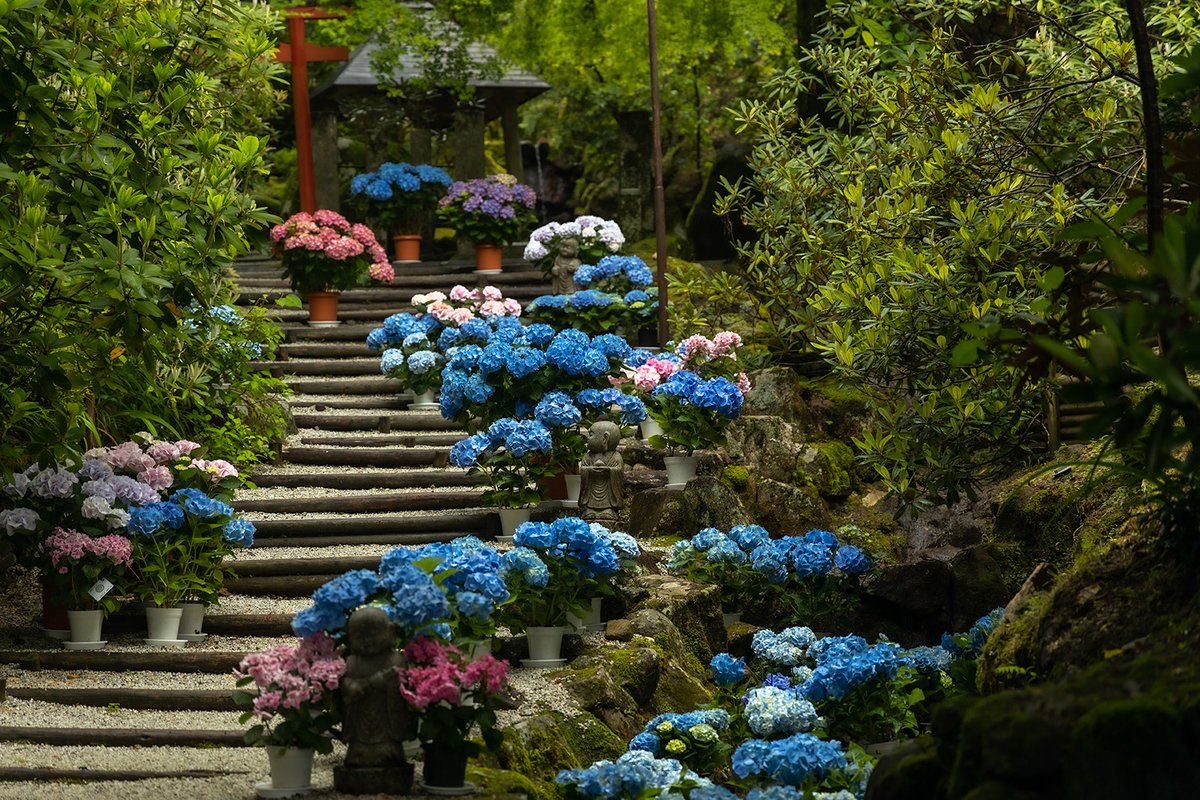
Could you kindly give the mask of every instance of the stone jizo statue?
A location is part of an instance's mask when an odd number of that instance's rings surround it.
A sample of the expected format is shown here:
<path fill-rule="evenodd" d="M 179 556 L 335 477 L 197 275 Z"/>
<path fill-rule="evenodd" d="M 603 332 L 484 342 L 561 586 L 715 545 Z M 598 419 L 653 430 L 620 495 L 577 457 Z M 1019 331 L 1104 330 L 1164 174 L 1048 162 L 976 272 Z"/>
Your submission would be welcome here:
<path fill-rule="evenodd" d="M 555 260 L 551 271 L 553 280 L 553 290 L 555 294 L 566 295 L 575 293 L 578 288 L 574 280 L 574 275 L 583 262 L 578 258 L 579 248 L 579 241 L 573 238 L 566 238 L 561 242 L 558 255 Z"/>
<path fill-rule="evenodd" d="M 600 421 L 590 427 L 587 434 L 588 453 L 581 462 L 580 498 L 579 503 L 580 515 L 584 520 L 612 527 L 616 525 L 621 512 L 624 490 L 624 462 L 617 449 L 620 438 L 620 429 L 614 422 Z"/>
<path fill-rule="evenodd" d="M 343 739 L 348 744 L 344 765 L 335 768 L 335 786 L 338 791 L 349 794 L 407 794 L 411 788 L 414 768 L 406 761 L 403 748 L 407 718 L 406 704 L 399 691 L 398 669 L 404 665 L 403 655 L 394 649 L 395 637 L 393 626 L 383 609 L 366 606 L 352 614 L 347 627 L 349 655 L 340 685 L 343 702 Z"/>

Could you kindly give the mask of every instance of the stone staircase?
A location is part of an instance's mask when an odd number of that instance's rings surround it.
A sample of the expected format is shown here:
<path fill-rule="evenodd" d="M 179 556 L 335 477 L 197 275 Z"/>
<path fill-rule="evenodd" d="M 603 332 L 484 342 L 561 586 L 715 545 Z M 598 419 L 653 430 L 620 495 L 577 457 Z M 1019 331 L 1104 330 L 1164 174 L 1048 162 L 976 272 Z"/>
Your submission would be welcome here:
<path fill-rule="evenodd" d="M 351 290 L 340 297 L 338 328 L 310 328 L 306 310 L 274 307 L 273 300 L 290 293 L 277 260 L 247 257 L 238 264 L 239 304 L 268 303 L 286 334 L 275 359 L 254 365 L 287 380 L 297 432 L 282 443 L 276 464 L 255 466 L 251 478 L 257 488 L 240 491 L 234 505 L 257 525 L 256 546 L 235 558 L 236 579 L 227 581 L 228 596 L 205 617 L 206 639 L 179 651 L 143 648 L 144 616 L 131 610 L 114 616 L 104 624 L 109 646 L 100 651 L 68 652 L 32 628 L 8 632 L 0 649 L 0 674 L 8 673 L 8 700 L 0 706 L 0 797 L 38 797 L 36 778 L 86 777 L 84 771 L 113 770 L 148 779 L 121 785 L 122 796 L 252 797 L 254 782 L 266 779 L 265 756 L 245 750 L 232 696 L 232 670 L 244 655 L 292 639 L 289 621 L 318 586 L 351 569 L 373 569 L 389 547 L 447 540 L 468 534 L 489 538 L 500 529 L 496 513 L 479 505 L 480 493 L 465 471 L 446 466 L 450 446 L 466 434 L 434 413 L 409 410 L 411 395 L 379 374 L 379 357 L 364 346 L 367 332 L 390 314 L 409 309 L 412 294 L 464 285 L 496 285 L 523 303 L 550 290 L 540 274 L 518 261 L 506 261 L 503 274 L 482 281 L 468 262 L 398 266 L 394 285 Z M 329 785 L 328 771 L 341 755 L 318 757 L 314 781 Z M 193 777 L 146 777 L 181 770 L 198 771 Z M 157 748 L 153 758 L 141 748 Z"/>

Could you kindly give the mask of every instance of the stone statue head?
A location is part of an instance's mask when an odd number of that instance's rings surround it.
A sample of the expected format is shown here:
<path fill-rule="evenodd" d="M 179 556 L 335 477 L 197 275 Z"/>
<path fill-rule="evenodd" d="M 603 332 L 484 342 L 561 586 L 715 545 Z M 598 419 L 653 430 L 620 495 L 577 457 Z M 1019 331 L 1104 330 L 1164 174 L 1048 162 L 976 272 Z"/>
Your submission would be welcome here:
<path fill-rule="evenodd" d="M 352 655 L 371 656 L 386 653 L 394 648 L 394 632 L 392 622 L 381 608 L 373 606 L 366 606 L 354 612 L 347 625 L 348 649 Z"/>
<path fill-rule="evenodd" d="M 597 453 L 616 450 L 620 439 L 620 429 L 616 424 L 610 421 L 599 421 L 590 426 L 587 433 L 588 451 Z"/>
<path fill-rule="evenodd" d="M 574 258 L 578 255 L 580 245 L 578 240 L 570 236 L 562 241 L 559 248 L 560 255 L 570 258 Z"/>

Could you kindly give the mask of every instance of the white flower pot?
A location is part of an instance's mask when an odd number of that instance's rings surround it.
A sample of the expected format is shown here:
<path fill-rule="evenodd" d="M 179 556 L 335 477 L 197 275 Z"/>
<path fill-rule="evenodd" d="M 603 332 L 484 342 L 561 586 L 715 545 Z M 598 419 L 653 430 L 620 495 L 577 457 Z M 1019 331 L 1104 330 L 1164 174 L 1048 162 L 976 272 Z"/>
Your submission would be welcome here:
<path fill-rule="evenodd" d="M 183 610 L 179 608 L 164 608 L 155 606 L 146 608 L 148 639 L 158 641 L 173 641 L 178 640 L 180 622 Z"/>
<path fill-rule="evenodd" d="M 562 638 L 566 629 L 562 626 L 529 626 L 526 631 L 531 661 L 552 661 L 560 658 Z"/>
<path fill-rule="evenodd" d="M 664 463 L 668 478 L 667 488 L 683 488 L 689 480 L 696 476 L 698 459 L 695 455 L 685 457 L 664 457 Z"/>
<path fill-rule="evenodd" d="M 103 621 L 103 612 L 99 610 L 67 610 L 70 629 L 70 642 L 101 642 L 101 633 Z"/>
<path fill-rule="evenodd" d="M 570 612 L 567 617 L 568 626 L 572 627 L 576 629 L 597 630 L 601 625 L 601 612 L 602 598 L 591 598 L 591 607 L 587 614 L 582 618 Z"/>
<path fill-rule="evenodd" d="M 516 529 L 522 524 L 529 521 L 533 509 L 530 507 L 522 507 L 520 508 L 501 508 L 497 509 L 500 518 L 502 533 L 503 536 L 511 536 L 515 535 Z"/>
<path fill-rule="evenodd" d="M 180 636 L 197 635 L 201 633 L 205 609 L 205 605 L 201 603 L 189 603 L 177 603 L 182 612 L 179 630 Z"/>
<path fill-rule="evenodd" d="M 308 789 L 311 785 L 311 775 L 314 750 L 309 748 L 268 746 L 266 748 L 270 767 L 271 787 L 276 790 L 297 789 Z"/>
<path fill-rule="evenodd" d="M 648 442 L 651 436 L 663 434 L 663 429 L 659 423 L 651 419 L 647 419 L 639 423 L 640 430 L 642 439 Z"/>
<path fill-rule="evenodd" d="M 581 482 L 581 475 L 577 474 L 565 474 L 564 479 L 566 484 L 567 496 L 567 502 L 577 504 L 580 496 Z"/>
<path fill-rule="evenodd" d="M 409 406 L 409 410 L 420 410 L 424 411 L 435 410 L 439 410 L 440 406 L 436 392 L 432 391 L 415 394 L 414 400 Z"/>

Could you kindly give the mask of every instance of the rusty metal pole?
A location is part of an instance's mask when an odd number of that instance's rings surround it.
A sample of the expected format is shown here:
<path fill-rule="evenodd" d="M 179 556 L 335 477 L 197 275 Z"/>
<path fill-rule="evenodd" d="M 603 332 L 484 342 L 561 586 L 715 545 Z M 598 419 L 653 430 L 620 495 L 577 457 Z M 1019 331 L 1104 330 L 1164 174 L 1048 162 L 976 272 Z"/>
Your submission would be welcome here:
<path fill-rule="evenodd" d="M 654 193 L 658 302 L 658 343 L 661 348 L 670 340 L 668 315 L 667 262 L 666 247 L 665 208 L 660 120 L 660 106 L 657 51 L 656 16 L 655 0 L 647 0 L 648 6 L 649 35 L 650 86 L 651 92 L 653 157 L 655 178 Z"/>

